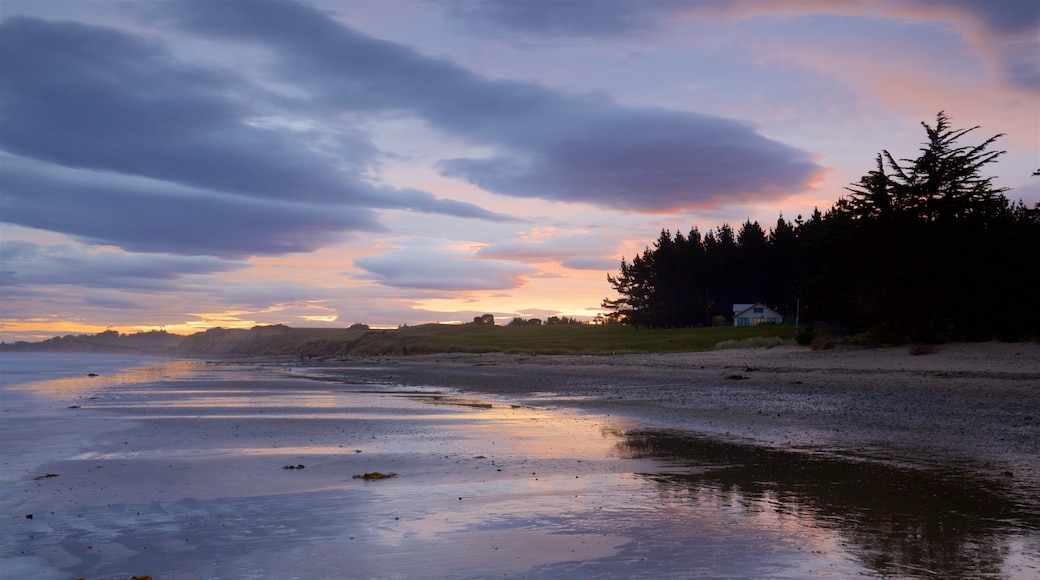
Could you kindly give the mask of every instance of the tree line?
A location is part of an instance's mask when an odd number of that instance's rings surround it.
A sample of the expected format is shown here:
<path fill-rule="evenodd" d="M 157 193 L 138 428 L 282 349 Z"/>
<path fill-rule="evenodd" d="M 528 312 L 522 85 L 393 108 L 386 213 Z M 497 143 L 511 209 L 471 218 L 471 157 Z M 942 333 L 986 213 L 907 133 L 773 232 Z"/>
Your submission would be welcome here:
<path fill-rule="evenodd" d="M 1006 153 L 992 148 L 1001 135 L 993 136 L 976 145 L 960 145 L 961 140 L 979 127 L 953 129 L 946 113 L 938 113 L 935 124 L 921 123 L 928 135 L 916 159 L 898 159 L 886 150 L 876 156 L 875 167 L 857 182 L 828 210 L 790 221 L 781 216 L 768 232 L 757 222 L 747 220 L 737 231 L 725 224 L 703 234 L 695 227 L 685 234 L 664 230 L 650 248 L 629 261 L 622 259 L 619 273 L 607 277 L 618 298 L 602 301 L 609 318 L 620 323 L 657 328 L 709 325 L 730 320 L 733 304 L 761 302 L 792 317 L 797 313 L 808 329 L 825 327 L 838 334 L 868 333 L 882 341 L 1015 340 L 1040 334 L 1040 207 L 1011 202 L 983 170 Z"/>

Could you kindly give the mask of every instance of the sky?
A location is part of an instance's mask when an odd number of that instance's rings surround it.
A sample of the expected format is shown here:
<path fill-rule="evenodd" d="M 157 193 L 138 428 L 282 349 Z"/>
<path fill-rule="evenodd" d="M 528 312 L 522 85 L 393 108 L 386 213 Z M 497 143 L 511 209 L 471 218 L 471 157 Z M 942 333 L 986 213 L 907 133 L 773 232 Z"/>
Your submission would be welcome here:
<path fill-rule="evenodd" d="M 162 329 L 179 334 L 280 323 L 300 327 L 468 322 L 488 312 L 502 325 L 513 318 L 594 317 L 612 291 L 606 277 L 651 244 L 663 229 L 685 232 L 758 221 L 765 228 L 831 207 L 886 149 L 898 158 L 915 158 L 926 135 L 921 125 L 945 110 L 955 128 L 979 127 L 962 142 L 975 145 L 996 134 L 1004 156 L 990 170 L 1011 200 L 1040 203 L 1040 64 L 1040 4 L 1030 0 L 629 0 L 225 1 L 1 1 L 0 6 L 0 338 L 8 342 L 115 329 L 124 333 Z"/>

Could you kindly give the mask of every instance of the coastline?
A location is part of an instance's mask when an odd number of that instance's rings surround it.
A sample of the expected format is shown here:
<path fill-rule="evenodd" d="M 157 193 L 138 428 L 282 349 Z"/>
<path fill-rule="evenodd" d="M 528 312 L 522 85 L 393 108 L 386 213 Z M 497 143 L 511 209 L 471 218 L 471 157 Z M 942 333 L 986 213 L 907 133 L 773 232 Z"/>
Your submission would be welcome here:
<path fill-rule="evenodd" d="M 932 466 L 970 461 L 982 472 L 1008 473 L 1040 491 L 1040 343 L 970 343 L 941 345 L 933 354 L 914 355 L 905 347 L 811 351 L 803 346 L 682 353 L 594 356 L 484 354 L 447 354 L 365 358 L 352 361 L 314 363 L 315 371 L 350 364 L 350 371 L 336 375 L 350 380 L 448 387 L 463 391 L 504 397 L 543 407 L 564 407 L 641 422 L 652 428 L 685 430 L 772 446 L 849 454 L 866 458 Z"/>

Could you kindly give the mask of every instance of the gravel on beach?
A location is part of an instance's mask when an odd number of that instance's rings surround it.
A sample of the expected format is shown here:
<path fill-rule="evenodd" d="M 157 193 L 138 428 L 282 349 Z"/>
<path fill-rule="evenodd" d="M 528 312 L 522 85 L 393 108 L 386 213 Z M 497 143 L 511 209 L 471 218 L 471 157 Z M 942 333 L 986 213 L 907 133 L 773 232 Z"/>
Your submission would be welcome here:
<path fill-rule="evenodd" d="M 802 347 L 721 350 L 691 353 L 590 356 L 554 356 L 511 354 L 452 354 L 370 358 L 324 365 L 345 367 L 333 372 L 345 380 L 445 387 L 504 397 L 541 406 L 560 406 L 637 420 L 655 428 L 680 429 L 790 448 L 804 448 L 928 466 L 964 463 L 988 473 L 1011 474 L 1037 485 L 1040 478 L 1040 343 L 974 343 L 943 345 L 930 354 L 916 355 L 905 347 L 813 351 Z"/>

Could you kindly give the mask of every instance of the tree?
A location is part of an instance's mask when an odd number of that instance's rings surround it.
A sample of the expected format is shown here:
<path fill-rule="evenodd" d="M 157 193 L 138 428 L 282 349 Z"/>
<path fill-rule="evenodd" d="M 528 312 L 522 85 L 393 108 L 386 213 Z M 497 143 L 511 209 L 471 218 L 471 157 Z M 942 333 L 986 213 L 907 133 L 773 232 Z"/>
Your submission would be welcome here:
<path fill-rule="evenodd" d="M 607 279 L 611 286 L 621 298 L 615 299 L 605 298 L 602 303 L 602 307 L 611 311 L 608 316 L 613 320 L 638 327 L 647 324 L 647 317 L 646 313 L 649 308 L 651 291 L 650 282 L 651 268 L 648 262 L 642 255 L 637 255 L 630 264 L 623 258 L 621 263 L 619 275 L 615 277 L 608 274 Z M 643 254 L 649 254 L 649 248 Z"/>
<path fill-rule="evenodd" d="M 759 224 L 748 219 L 737 233 L 726 223 L 703 236 L 694 228 L 687 237 L 662 230 L 656 242 L 629 262 L 622 260 L 620 274 L 607 277 L 619 298 L 603 300 L 610 320 L 638 326 L 667 327 L 708 324 L 720 317 L 729 318 L 733 302 L 761 301 L 785 313 L 793 313 L 796 299 L 801 299 L 803 321 L 824 323 L 840 332 L 868 331 L 881 341 L 943 341 L 953 338 L 988 339 L 994 336 L 1011 339 L 1040 333 L 1040 310 L 1017 306 L 1033 303 L 1040 289 L 1040 206 L 1012 205 L 985 170 L 1005 153 L 993 148 L 1000 134 L 973 145 L 960 144 L 978 128 L 954 129 L 945 113 L 939 112 L 933 125 L 922 123 L 927 136 L 915 159 L 898 159 L 886 150 L 875 157 L 874 166 L 825 213 L 816 208 L 807 220 L 799 216 L 793 224 L 780 217 L 768 236 Z"/>
<path fill-rule="evenodd" d="M 954 129 L 945 113 L 938 113 L 934 126 L 922 122 L 927 138 L 915 159 L 897 159 L 886 149 L 875 158 L 875 168 L 847 189 L 850 197 L 838 200 L 818 241 L 827 247 L 820 255 L 832 277 L 830 289 L 817 285 L 816 299 L 831 306 L 829 314 L 839 313 L 853 325 L 870 329 L 887 340 L 915 340 L 942 341 L 958 331 L 976 332 L 979 299 L 992 294 L 992 280 L 1005 276 L 992 267 L 1003 249 L 988 244 L 996 238 L 987 230 L 1002 220 L 1009 207 L 1003 188 L 993 186 L 994 177 L 983 175 L 983 170 L 1006 152 L 990 149 L 1002 135 L 995 135 L 976 145 L 959 145 L 959 141 L 978 128 Z"/>
<path fill-rule="evenodd" d="M 949 117 L 943 112 L 939 112 L 934 127 L 922 121 L 928 138 L 920 150 L 921 154 L 915 159 L 898 160 L 886 149 L 876 157 L 876 168 L 847 189 L 850 193 L 848 200 L 840 205 L 855 216 L 862 218 L 887 218 L 895 214 L 928 221 L 957 219 L 972 216 L 992 217 L 1007 206 L 1007 199 L 1002 195 L 1006 188 L 994 188 L 993 183 L 994 177 L 980 175 L 983 168 L 999 159 L 1006 151 L 993 151 L 989 149 L 1003 134 L 995 135 L 975 146 L 958 146 L 957 141 L 980 127 L 964 129 L 951 129 Z"/>
<path fill-rule="evenodd" d="M 737 282 L 735 290 L 737 299 L 742 302 L 755 302 L 764 300 L 765 269 L 767 265 L 768 255 L 767 235 L 757 221 L 753 222 L 747 220 L 737 234 L 736 239 L 738 250 L 737 254 L 738 258 L 735 264 Z"/>
<path fill-rule="evenodd" d="M 781 214 L 769 235 L 766 247 L 766 263 L 763 274 L 764 281 L 763 302 L 773 305 L 781 312 L 794 314 L 797 300 L 799 270 L 802 266 L 802 259 L 800 253 L 798 234 L 793 224 L 785 220 Z"/>

